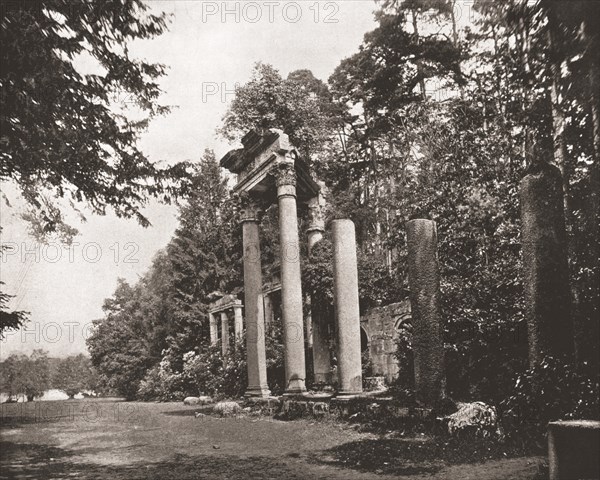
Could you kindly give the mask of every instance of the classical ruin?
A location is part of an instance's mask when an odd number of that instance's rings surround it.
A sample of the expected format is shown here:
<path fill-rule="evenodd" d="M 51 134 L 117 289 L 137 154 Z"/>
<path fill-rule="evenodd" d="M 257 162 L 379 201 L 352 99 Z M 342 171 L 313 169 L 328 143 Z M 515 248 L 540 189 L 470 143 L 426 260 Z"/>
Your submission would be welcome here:
<path fill-rule="evenodd" d="M 321 208 L 320 187 L 310 176 L 307 165 L 303 162 L 285 134 L 275 129 L 262 133 L 251 131 L 242 140 L 243 148 L 231 151 L 221 159 L 221 166 L 236 174 L 238 181 L 233 190 L 240 198 L 242 211 L 244 262 L 244 287 L 247 339 L 248 382 L 247 396 L 267 397 L 270 393 L 267 385 L 265 349 L 265 319 L 271 321 L 273 309 L 270 299 L 263 290 L 260 244 L 259 219 L 260 212 L 276 201 L 279 207 L 280 255 L 281 264 L 280 279 L 281 310 L 284 333 L 286 394 L 303 394 L 306 390 L 305 331 L 301 285 L 300 251 L 297 210 L 299 204 L 309 205 L 312 221 L 307 231 L 309 246 L 313 246 L 321 238 L 324 228 Z M 320 355 L 327 346 L 322 344 L 323 337 L 316 318 L 316 328 L 308 328 L 317 334 L 312 336 L 313 347 Z M 351 355 L 340 358 L 340 366 L 346 362 L 353 366 L 360 365 L 360 344 L 355 358 Z M 360 340 L 358 311 L 355 311 L 357 334 Z"/>
<path fill-rule="evenodd" d="M 270 397 L 267 381 L 265 341 L 266 330 L 275 320 L 275 310 L 279 308 L 284 334 L 286 395 L 294 395 L 306 393 L 305 337 L 311 350 L 315 385 L 323 387 L 333 383 L 329 342 L 332 334 L 327 319 L 307 305 L 308 315 L 304 319 L 301 284 L 298 207 L 308 208 L 309 223 L 306 233 L 309 252 L 322 238 L 325 228 L 321 187 L 312 179 L 308 167 L 284 133 L 275 129 L 264 132 L 250 131 L 242 140 L 243 148 L 230 151 L 221 160 L 220 165 L 238 176 L 233 190 L 240 200 L 244 258 L 244 305 L 232 295 L 224 295 L 210 306 L 211 339 L 213 343 L 221 342 L 223 355 L 231 348 L 231 332 L 238 339 L 244 327 L 241 311 L 244 307 L 249 385 L 245 395 L 249 397 Z M 332 220 L 334 279 L 335 328 L 337 335 L 337 370 L 338 398 L 350 397 L 363 393 L 361 353 L 368 350 L 373 362 L 373 373 L 384 377 L 391 383 L 399 369 L 394 355 L 397 332 L 411 323 L 411 309 L 408 302 L 369 312 L 361 321 L 359 307 L 356 243 L 354 224 L 349 219 Z M 444 395 L 443 347 L 439 303 L 439 270 L 437 264 L 437 243 L 434 223 L 429 220 L 408 221 L 409 277 L 412 291 L 411 302 L 414 313 L 415 374 L 418 403 L 429 408 Z M 279 277 L 265 284 L 263 280 L 260 243 L 260 213 L 276 202 L 279 209 L 279 222 L 281 269 Z M 231 331 L 231 316 L 235 327 Z"/>

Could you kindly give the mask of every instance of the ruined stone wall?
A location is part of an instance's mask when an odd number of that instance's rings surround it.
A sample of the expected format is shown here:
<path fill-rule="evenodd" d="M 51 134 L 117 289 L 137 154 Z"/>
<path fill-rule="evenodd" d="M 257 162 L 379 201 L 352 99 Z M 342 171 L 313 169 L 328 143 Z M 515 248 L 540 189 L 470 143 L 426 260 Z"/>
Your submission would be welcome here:
<path fill-rule="evenodd" d="M 361 326 L 366 333 L 369 341 L 368 347 L 370 356 L 373 366 L 373 375 L 380 376 L 385 376 L 388 384 L 397 376 L 399 370 L 398 366 L 398 362 L 394 354 L 396 347 L 396 340 L 398 336 L 397 325 L 403 321 L 410 320 L 411 313 L 409 299 L 405 301 L 371 309 L 366 314 L 361 317 Z"/>

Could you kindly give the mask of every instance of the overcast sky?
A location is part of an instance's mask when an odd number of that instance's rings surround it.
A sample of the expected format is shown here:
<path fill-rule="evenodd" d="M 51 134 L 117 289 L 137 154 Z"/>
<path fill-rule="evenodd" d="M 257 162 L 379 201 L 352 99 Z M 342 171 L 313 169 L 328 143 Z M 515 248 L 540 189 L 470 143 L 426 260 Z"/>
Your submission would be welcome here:
<path fill-rule="evenodd" d="M 205 148 L 214 148 L 219 159 L 230 147 L 215 133 L 231 99 L 234 86 L 248 81 L 254 63 L 260 61 L 274 65 L 284 76 L 293 70 L 306 68 L 325 81 L 342 59 L 356 52 L 364 34 L 375 27 L 372 13 L 376 7 L 372 0 L 316 1 L 213 2 L 170 0 L 149 2 L 153 10 L 172 13 L 171 31 L 154 40 L 135 43 L 130 50 L 133 55 L 170 66 L 168 76 L 162 80 L 162 103 L 179 106 L 168 116 L 155 120 L 141 141 L 142 150 L 154 161 L 198 160 Z M 53 357 L 86 352 L 84 339 L 91 320 L 102 317 L 102 301 L 113 293 L 118 276 L 133 282 L 148 268 L 155 253 L 167 244 L 177 225 L 175 207 L 153 204 L 145 211 L 154 226 L 144 229 L 133 220 L 121 220 L 110 214 L 104 217 L 88 215 L 88 223 L 74 225 L 81 231 L 70 250 L 53 244 L 37 247 L 17 215 L 19 202 L 11 188 L 4 185 L 3 190 L 13 202 L 13 208 L 1 205 L 2 242 L 12 246 L 12 252 L 0 261 L 0 277 L 6 284 L 2 289 L 15 295 L 10 308 L 30 311 L 30 320 L 22 331 L 10 333 L 0 344 L 0 359 L 15 351 L 30 352 L 35 348 L 45 348 Z"/>

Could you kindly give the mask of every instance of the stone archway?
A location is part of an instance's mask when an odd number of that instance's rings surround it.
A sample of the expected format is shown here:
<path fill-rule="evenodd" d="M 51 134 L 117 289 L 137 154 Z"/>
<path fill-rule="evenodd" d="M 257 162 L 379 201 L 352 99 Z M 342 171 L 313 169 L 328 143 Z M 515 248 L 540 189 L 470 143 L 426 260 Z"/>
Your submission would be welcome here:
<path fill-rule="evenodd" d="M 361 348 L 361 353 L 365 354 L 364 353 L 369 350 L 369 346 L 370 342 L 368 335 L 364 327 L 362 325 L 360 328 Z"/>

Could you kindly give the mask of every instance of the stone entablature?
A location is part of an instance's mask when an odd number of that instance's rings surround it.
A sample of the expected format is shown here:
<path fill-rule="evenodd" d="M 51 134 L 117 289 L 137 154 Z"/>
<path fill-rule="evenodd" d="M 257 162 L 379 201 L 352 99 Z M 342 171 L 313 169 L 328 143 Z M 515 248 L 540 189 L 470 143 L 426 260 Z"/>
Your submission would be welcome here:
<path fill-rule="evenodd" d="M 238 307 L 243 308 L 242 301 L 238 299 L 236 295 L 224 295 L 224 296 L 214 301 L 209 304 L 209 313 L 219 313 L 219 312 Z"/>
<path fill-rule="evenodd" d="M 222 354 L 227 355 L 230 345 L 230 312 L 233 312 L 234 326 L 234 335 L 236 339 L 242 338 L 244 327 L 243 312 L 242 314 L 243 304 L 235 295 L 228 294 L 221 296 L 209 304 L 209 312 L 208 310 L 211 344 L 215 345 L 221 340 Z M 219 326 L 219 319 L 220 321 L 220 329 Z M 218 320 L 217 315 L 220 317 Z"/>
<path fill-rule="evenodd" d="M 318 195 L 320 187 L 310 176 L 308 166 L 299 156 L 297 151 L 291 144 L 287 135 L 276 129 L 262 131 L 252 130 L 242 138 L 243 148 L 230 151 L 220 160 L 220 166 L 237 175 L 237 183 L 232 190 L 236 193 L 246 193 L 255 198 L 259 198 L 267 203 L 272 203 L 275 199 L 272 194 L 276 191 L 276 178 L 281 178 L 280 167 L 292 166 L 295 173 L 296 196 L 299 201 L 304 203 Z"/>

